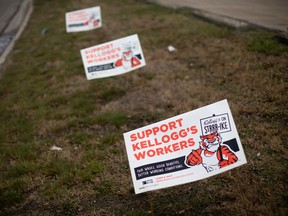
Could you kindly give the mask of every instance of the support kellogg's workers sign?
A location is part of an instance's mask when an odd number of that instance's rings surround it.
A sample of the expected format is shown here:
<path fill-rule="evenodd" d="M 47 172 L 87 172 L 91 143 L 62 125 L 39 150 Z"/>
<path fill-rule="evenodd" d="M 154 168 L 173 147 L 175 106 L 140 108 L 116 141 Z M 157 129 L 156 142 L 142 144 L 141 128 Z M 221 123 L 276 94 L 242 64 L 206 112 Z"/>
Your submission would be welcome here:
<path fill-rule="evenodd" d="M 113 76 L 123 74 L 139 68 L 145 66 L 146 64 L 140 43 L 139 39 L 137 34 L 95 46 L 81 50 L 81 54 L 85 70 L 86 76 L 88 80 L 97 78 L 101 78 Z"/>
<path fill-rule="evenodd" d="M 69 32 L 78 32 L 91 30 L 102 27 L 101 11 L 100 6 L 95 6 L 97 7 L 93 7 L 75 11 L 65 13 L 66 27 L 66 31 Z"/>
<path fill-rule="evenodd" d="M 131 131 L 124 134 L 125 142 L 135 193 L 139 193 L 173 186 L 204 179 L 237 167 L 246 163 L 246 159 L 230 109 L 227 100 L 223 100 L 213 104 L 176 116 L 166 120 Z"/>

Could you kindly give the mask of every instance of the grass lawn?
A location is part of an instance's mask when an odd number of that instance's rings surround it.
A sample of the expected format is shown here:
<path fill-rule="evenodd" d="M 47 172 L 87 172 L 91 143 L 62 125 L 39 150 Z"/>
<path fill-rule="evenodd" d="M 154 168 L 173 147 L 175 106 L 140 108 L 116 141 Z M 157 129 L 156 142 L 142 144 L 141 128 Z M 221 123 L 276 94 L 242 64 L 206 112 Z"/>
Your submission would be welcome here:
<path fill-rule="evenodd" d="M 194 17 L 186 10 L 169 9 L 148 3 L 144 0 L 60 0 L 34 0 L 34 11 L 27 26 L 1 71 L 0 88 L 0 215 L 171 215 L 288 215 L 287 170 L 287 114 L 288 46 L 280 43 L 274 37 L 276 33 L 258 29 L 235 30 L 209 23 Z M 222 100 L 228 100 L 248 162 L 246 165 L 201 181 L 142 194 L 135 196 L 122 133 Z M 127 36 L 138 33 L 147 65 L 139 70 L 119 76 L 87 81 L 80 54 L 81 49 Z M 92 31 L 66 34 L 64 12 L 101 5 L 103 27 Z M 166 48 L 170 45 L 176 46 L 177 52 L 169 53 Z M 54 145 L 61 147 L 63 151 L 57 152 L 49 150 Z"/>

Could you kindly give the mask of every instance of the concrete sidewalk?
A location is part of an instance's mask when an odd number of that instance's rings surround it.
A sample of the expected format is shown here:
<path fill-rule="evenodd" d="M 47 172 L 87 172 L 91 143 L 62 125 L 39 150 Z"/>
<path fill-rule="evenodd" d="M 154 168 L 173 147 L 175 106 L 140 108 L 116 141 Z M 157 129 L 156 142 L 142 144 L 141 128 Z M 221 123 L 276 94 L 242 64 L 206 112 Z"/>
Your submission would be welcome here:
<path fill-rule="evenodd" d="M 250 26 L 259 26 L 271 30 L 287 33 L 288 29 L 288 0 L 219 0 L 147 0 L 150 2 L 159 4 L 165 6 L 175 8 L 187 7 L 192 9 L 192 11 L 195 15 L 200 16 L 213 21 L 226 24 L 232 26 L 236 28 L 240 28 Z"/>
<path fill-rule="evenodd" d="M 4 62 L 7 56 L 12 49 L 16 40 L 18 39 L 25 27 L 29 19 L 33 9 L 33 4 L 32 0 L 0 0 L 0 66 Z"/>

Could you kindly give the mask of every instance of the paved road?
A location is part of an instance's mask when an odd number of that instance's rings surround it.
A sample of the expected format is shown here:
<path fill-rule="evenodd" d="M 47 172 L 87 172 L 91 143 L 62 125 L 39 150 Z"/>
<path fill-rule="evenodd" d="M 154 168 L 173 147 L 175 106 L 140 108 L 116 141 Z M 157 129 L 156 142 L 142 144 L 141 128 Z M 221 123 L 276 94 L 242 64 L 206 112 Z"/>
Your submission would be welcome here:
<path fill-rule="evenodd" d="M 248 25 L 254 25 L 263 27 L 269 29 L 278 31 L 287 32 L 288 30 L 288 0 L 147 0 L 165 6 L 177 8 L 180 7 L 188 7 L 192 9 L 196 15 L 202 16 L 212 20 L 230 24 L 235 27 L 244 27 Z"/>
<path fill-rule="evenodd" d="M 9 0 L 11 1 L 4 0 L 0 0 L 0 34 L 3 34 L 5 29 L 7 28 L 10 22 L 10 21 L 15 15 L 18 11 L 21 1 L 22 0 Z"/>
<path fill-rule="evenodd" d="M 33 7 L 32 0 L 0 0 L 0 66 L 5 60 L 7 56 L 12 49 L 15 42 L 21 34 L 25 27 L 29 19 Z"/>

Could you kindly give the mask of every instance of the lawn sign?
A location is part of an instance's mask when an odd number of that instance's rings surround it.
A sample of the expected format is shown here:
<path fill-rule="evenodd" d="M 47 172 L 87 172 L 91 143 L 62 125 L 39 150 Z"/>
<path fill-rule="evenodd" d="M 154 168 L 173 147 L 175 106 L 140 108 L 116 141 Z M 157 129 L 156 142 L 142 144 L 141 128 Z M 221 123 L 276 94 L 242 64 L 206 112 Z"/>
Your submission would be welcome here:
<path fill-rule="evenodd" d="M 94 29 L 102 27 L 101 11 L 99 6 L 95 6 L 97 7 L 93 7 L 85 9 L 65 13 L 66 25 L 66 31 L 69 32 L 77 32 L 93 30 Z"/>
<path fill-rule="evenodd" d="M 207 178 L 245 164 L 246 160 L 236 127 L 231 113 L 227 100 L 223 100 L 212 104 L 150 125 L 125 133 L 124 134 L 125 142 L 135 193 L 139 193 L 187 183 Z"/>
<path fill-rule="evenodd" d="M 141 47 L 139 39 L 137 34 L 129 36 L 119 39 L 105 43 L 81 50 L 81 54 L 84 66 L 87 79 L 89 80 L 97 78 L 103 78 L 123 74 L 131 71 L 137 69 L 146 65 L 143 53 Z"/>

